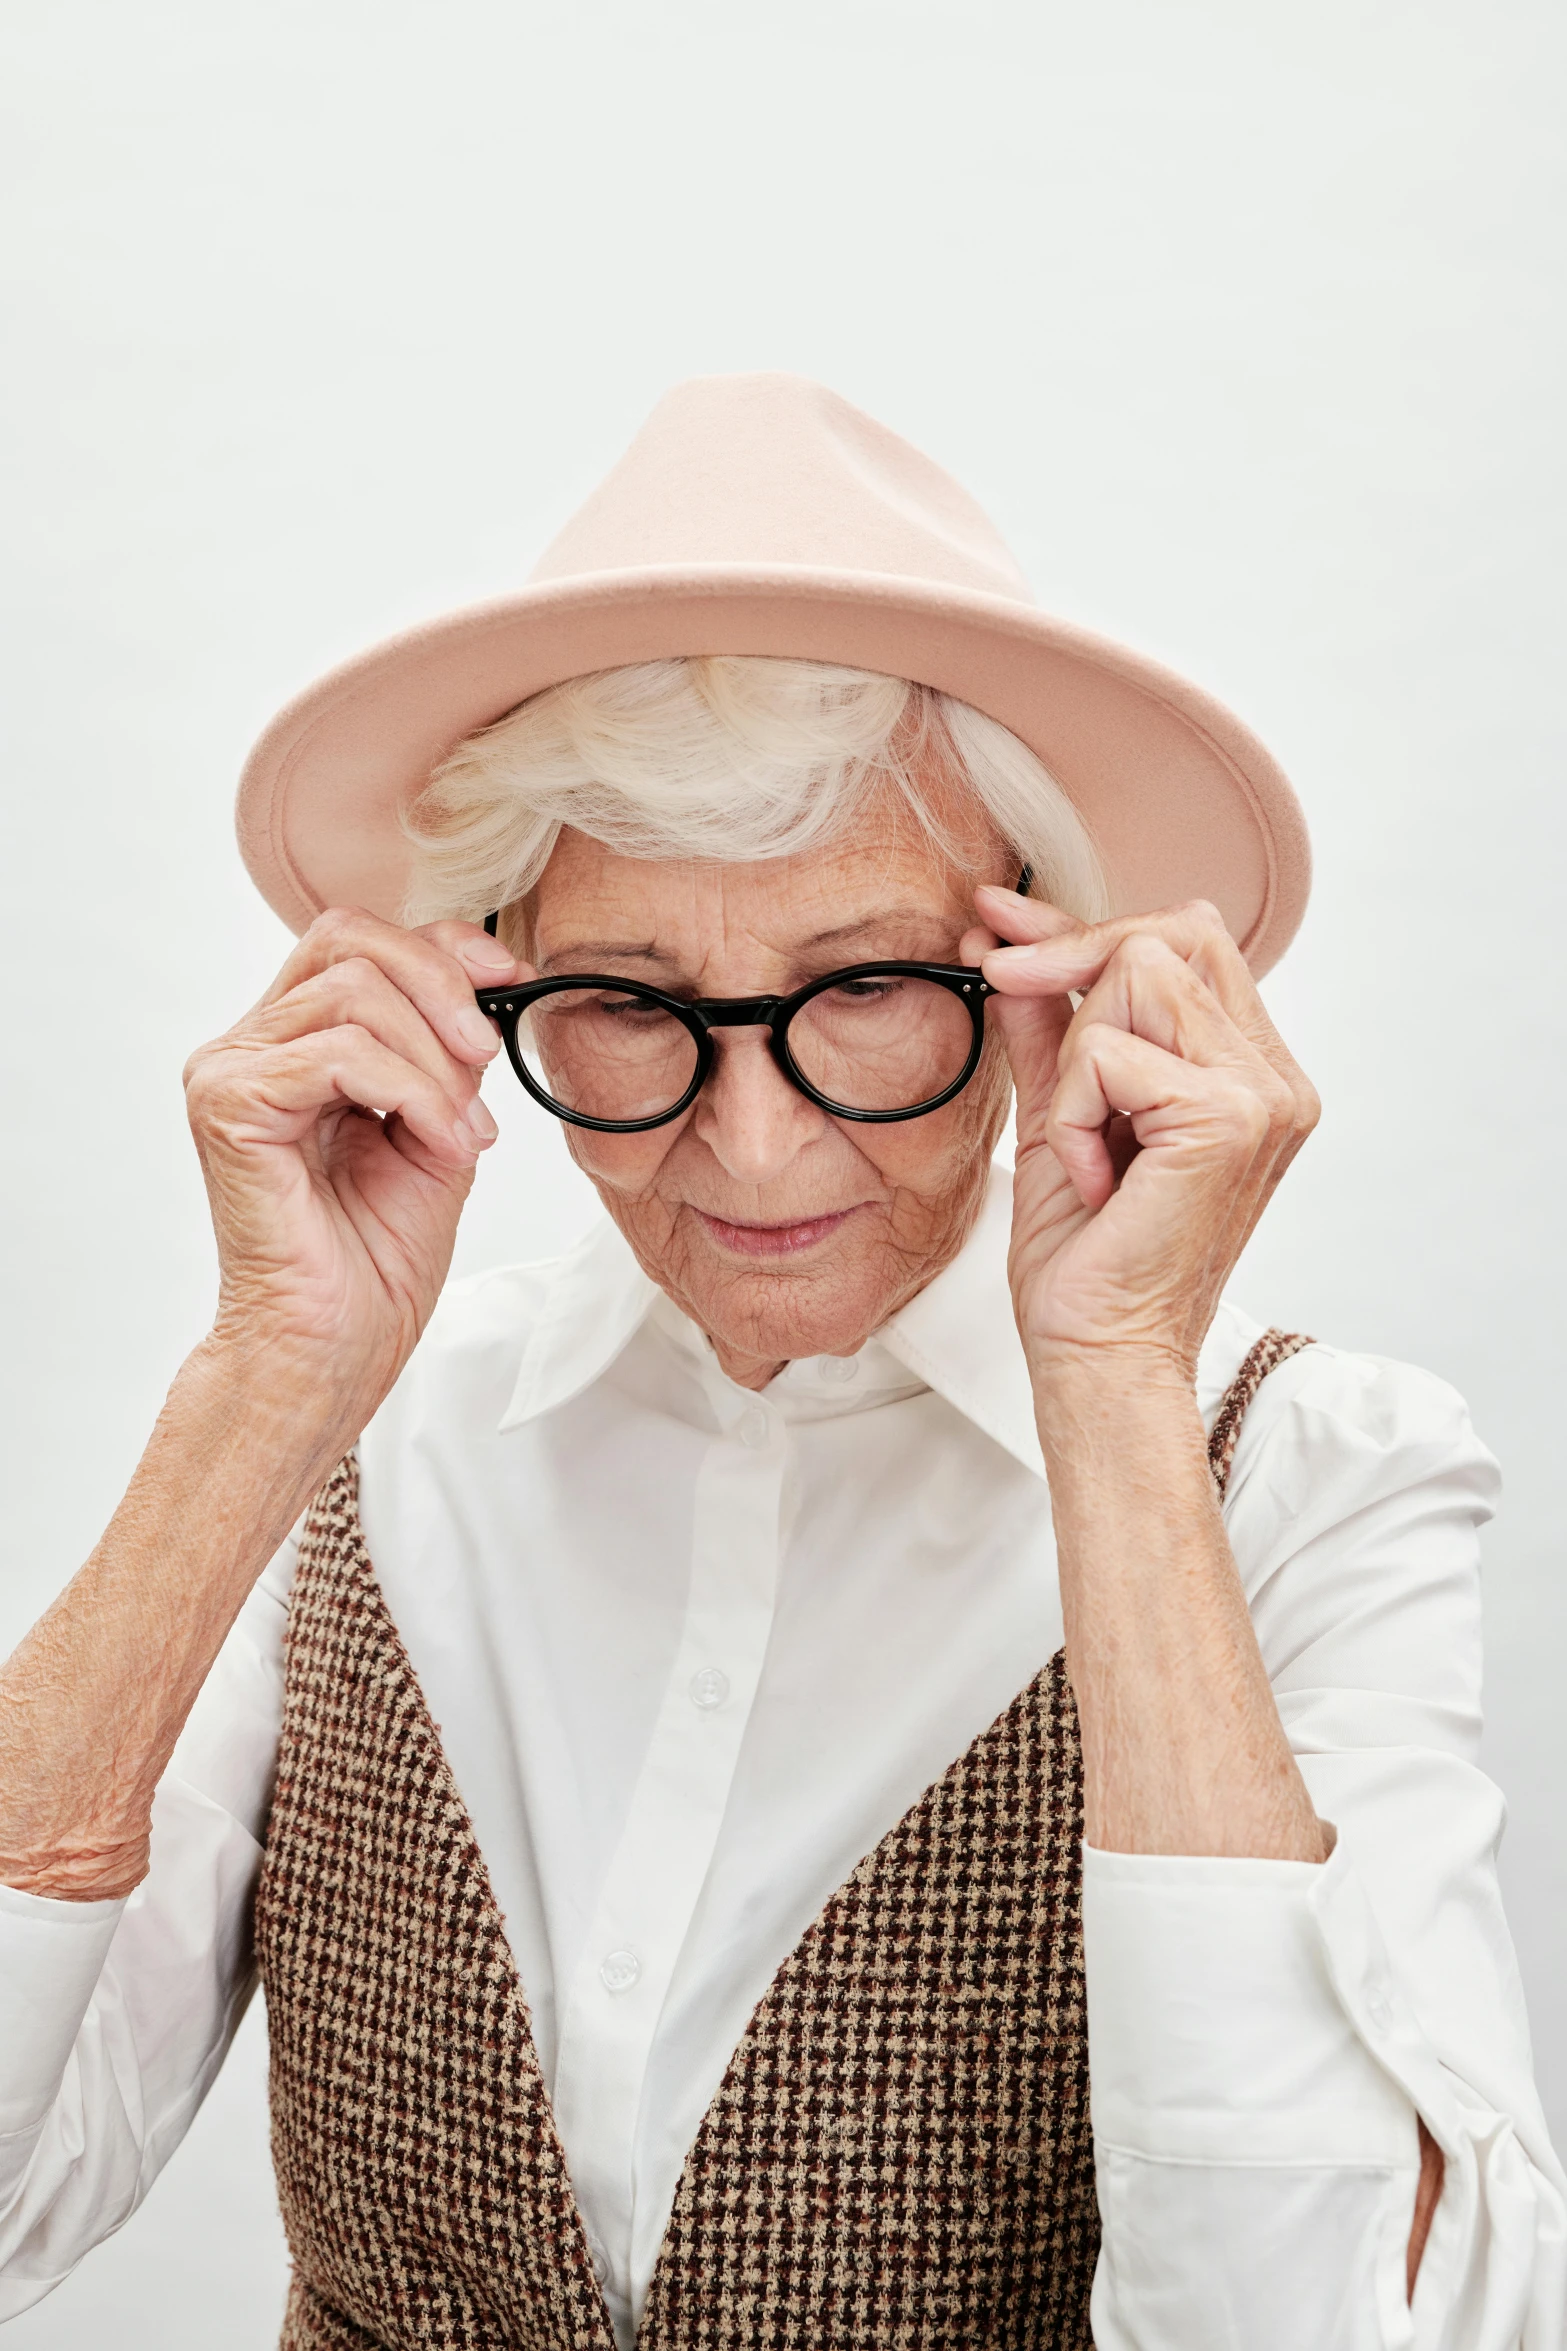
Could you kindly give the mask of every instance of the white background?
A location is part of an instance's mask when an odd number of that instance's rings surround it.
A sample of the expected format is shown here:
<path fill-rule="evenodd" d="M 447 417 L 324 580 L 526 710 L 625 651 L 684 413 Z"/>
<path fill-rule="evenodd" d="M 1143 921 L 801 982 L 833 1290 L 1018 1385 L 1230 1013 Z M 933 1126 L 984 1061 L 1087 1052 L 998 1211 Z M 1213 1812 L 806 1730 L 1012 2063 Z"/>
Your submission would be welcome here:
<path fill-rule="evenodd" d="M 1465 1389 L 1509 1473 L 1509 1505 L 1489 1544 L 1492 1758 L 1514 1807 L 1505 1865 L 1549 2105 L 1567 2139 L 1567 1622 L 1561 1525 L 1564 1079 L 1562 711 L 1564 52 L 1561 0 L 577 0 L 10 1 L 0 22 L 4 302 L 3 1058 L 0 1647 L 8 1646 L 91 1545 L 212 1294 L 212 1264 L 177 1082 L 184 1053 L 254 996 L 285 945 L 233 852 L 230 793 L 245 747 L 279 702 L 333 660 L 399 625 L 514 584 L 671 381 L 698 372 L 784 365 L 823 378 L 928 449 L 974 489 L 1012 540 L 1048 606 L 1162 656 L 1231 701 L 1282 757 L 1308 805 L 1321 877 L 1307 928 L 1268 993 L 1328 1108 L 1236 1285 L 1260 1316 L 1433 1366 Z M 257 2017 L 190 2140 L 131 2228 L 7 2337 L 21 2351 L 275 2343 L 284 2264 L 267 2171 Z M 543 1253 L 581 1228 L 590 1206 L 549 1122 L 492 1085 L 505 1125 L 460 1240 L 460 1265 Z"/>

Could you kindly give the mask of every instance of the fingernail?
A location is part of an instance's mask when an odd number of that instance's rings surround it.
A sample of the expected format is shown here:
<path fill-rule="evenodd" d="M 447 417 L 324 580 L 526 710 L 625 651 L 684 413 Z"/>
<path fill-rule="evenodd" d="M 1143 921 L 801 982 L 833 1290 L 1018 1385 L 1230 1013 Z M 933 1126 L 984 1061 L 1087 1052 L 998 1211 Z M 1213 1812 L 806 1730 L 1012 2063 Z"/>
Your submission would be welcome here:
<path fill-rule="evenodd" d="M 488 968 L 510 970 L 515 962 L 512 954 L 499 940 L 487 934 L 482 934 L 465 943 L 462 950 L 465 960 L 478 963 Z"/>
<path fill-rule="evenodd" d="M 497 1124 L 480 1097 L 475 1096 L 467 1111 L 467 1124 L 481 1144 L 489 1144 L 495 1140 L 499 1131 Z"/>
<path fill-rule="evenodd" d="M 487 1059 L 499 1049 L 499 1041 L 490 1022 L 475 1006 L 463 1010 L 459 1015 L 456 1025 L 459 1036 L 470 1049 L 484 1053 Z"/>

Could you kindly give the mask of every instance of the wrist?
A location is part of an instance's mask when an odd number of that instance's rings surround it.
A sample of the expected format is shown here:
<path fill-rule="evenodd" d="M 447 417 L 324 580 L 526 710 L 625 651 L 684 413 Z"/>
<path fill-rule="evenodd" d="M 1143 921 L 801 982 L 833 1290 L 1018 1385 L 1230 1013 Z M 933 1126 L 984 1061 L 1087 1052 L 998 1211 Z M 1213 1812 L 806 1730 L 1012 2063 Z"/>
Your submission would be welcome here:
<path fill-rule="evenodd" d="M 195 1348 L 175 1377 L 139 1472 L 138 1482 L 150 1471 L 158 1488 L 177 1493 L 197 1481 L 205 1492 L 224 1495 L 227 1515 L 253 1518 L 257 1537 L 271 1553 L 333 1466 L 358 1436 L 362 1421 L 351 1396 L 323 1374 L 322 1364 L 286 1347 L 248 1345 L 241 1334 L 213 1332 Z"/>
<path fill-rule="evenodd" d="M 190 1354 L 176 1376 L 173 1395 L 188 1394 L 193 1407 L 258 1412 L 281 1425 L 312 1426 L 332 1417 L 335 1383 L 326 1377 L 321 1352 L 270 1334 L 260 1334 L 238 1323 L 220 1319 Z"/>
<path fill-rule="evenodd" d="M 86 1904 L 125 1900 L 147 1874 L 150 1861 L 150 1827 L 143 1825 L 123 1836 L 79 1837 L 59 1847 L 10 1853 L 0 1847 L 0 1885 L 40 1899 Z M 141 1812 L 150 1815 L 151 1790 L 141 1801 Z"/>
<path fill-rule="evenodd" d="M 1176 1406 L 1195 1408 L 1196 1360 L 1179 1346 L 1153 1341 L 1087 1343 L 1057 1339 L 1024 1339 L 1024 1352 L 1037 1409 L 1060 1405 L 1071 1410 L 1101 1398 L 1115 1400 L 1127 1410 L 1155 1410 Z"/>
<path fill-rule="evenodd" d="M 1187 1458 L 1206 1463 L 1206 1437 L 1197 1403 L 1194 1368 L 1177 1350 L 1156 1345 L 1086 1346 L 1053 1342 L 1026 1349 L 1040 1439 L 1053 1489 L 1065 1485 L 1075 1465 L 1096 1479 L 1140 1478 L 1154 1458 L 1173 1465 Z"/>

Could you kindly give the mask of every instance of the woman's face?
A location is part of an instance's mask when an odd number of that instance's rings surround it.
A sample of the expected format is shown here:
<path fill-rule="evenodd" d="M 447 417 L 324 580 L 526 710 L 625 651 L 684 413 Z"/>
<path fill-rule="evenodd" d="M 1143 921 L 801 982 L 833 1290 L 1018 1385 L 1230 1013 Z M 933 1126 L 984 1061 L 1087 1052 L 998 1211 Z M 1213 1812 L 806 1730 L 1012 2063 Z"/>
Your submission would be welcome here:
<path fill-rule="evenodd" d="M 993 1037 L 969 1086 L 943 1109 L 907 1122 L 869 1125 L 839 1120 L 808 1101 L 776 1069 L 764 1029 L 717 1029 L 713 1071 L 696 1101 L 676 1122 L 641 1134 L 614 1135 L 567 1127 L 568 1143 L 647 1272 L 710 1337 L 729 1376 L 758 1387 L 792 1357 L 850 1352 L 952 1260 L 976 1217 L 1009 1098 L 1005 1061 Z M 1002 845 L 977 811 L 942 809 L 964 864 L 950 864 L 908 814 L 882 803 L 822 851 L 758 864 L 719 865 L 626 858 L 573 831 L 564 831 L 529 904 L 532 959 L 542 976 L 577 970 L 630 976 L 679 993 L 711 998 L 789 993 L 827 970 L 882 957 L 956 962 L 962 934 L 974 924 L 974 882 L 1013 880 Z"/>

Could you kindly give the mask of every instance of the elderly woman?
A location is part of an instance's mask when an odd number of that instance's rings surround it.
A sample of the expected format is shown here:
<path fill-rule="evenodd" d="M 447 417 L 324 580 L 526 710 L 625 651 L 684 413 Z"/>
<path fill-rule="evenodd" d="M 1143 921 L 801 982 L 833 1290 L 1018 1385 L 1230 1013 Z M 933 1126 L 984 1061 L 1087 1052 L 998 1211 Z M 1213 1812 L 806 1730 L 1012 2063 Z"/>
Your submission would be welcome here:
<path fill-rule="evenodd" d="M 674 393 L 521 595 L 372 653 L 283 714 L 250 763 L 240 816 L 251 871 L 302 938 L 257 1008 L 190 1062 L 188 1092 L 221 1254 L 221 1299 L 102 1546 L 6 1668 L 0 1726 L 0 2293 L 24 2308 L 135 2207 L 210 2084 L 259 1969 L 269 2007 L 274 2148 L 294 2267 L 286 2345 L 675 2351 L 1099 2345 L 1101 2351 L 1546 2351 L 1560 2341 L 1565 2221 L 1493 1873 L 1501 1807 L 1478 1771 L 1476 1546 L 1493 1474 L 1456 1398 L 1420 1373 L 1258 1327 L 1221 1297 L 1236 1257 L 1317 1111 L 1254 988 L 1304 901 L 1304 842 L 1289 791 L 1258 744 L 1192 688 L 1035 613 L 986 521 L 929 462 L 817 387 L 773 377 L 700 382 Z M 595 1185 L 608 1216 L 570 1255 L 441 1289 L 476 1159 L 497 1132 L 478 1085 L 502 1049 Z M 992 1163 L 1015 1094 L 1016 1176 Z"/>

